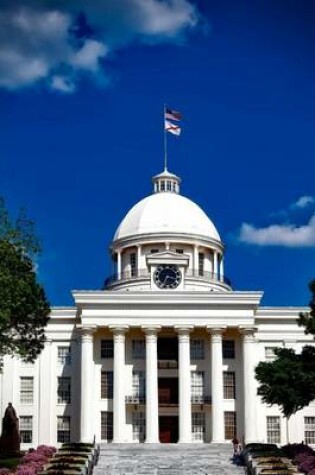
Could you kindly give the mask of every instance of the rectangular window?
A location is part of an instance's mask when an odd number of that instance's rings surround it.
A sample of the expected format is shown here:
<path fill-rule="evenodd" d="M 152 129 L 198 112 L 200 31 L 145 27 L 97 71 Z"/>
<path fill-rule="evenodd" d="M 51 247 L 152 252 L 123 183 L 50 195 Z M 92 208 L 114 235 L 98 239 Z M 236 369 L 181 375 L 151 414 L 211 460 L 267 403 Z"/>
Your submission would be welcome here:
<path fill-rule="evenodd" d="M 101 374 L 101 398 L 104 399 L 113 399 L 113 371 L 102 371 Z"/>
<path fill-rule="evenodd" d="M 225 435 L 225 439 L 228 440 L 232 439 L 236 436 L 237 432 L 236 427 L 236 413 L 233 411 L 226 411 L 228 412 L 224 412 L 224 419 Z"/>
<path fill-rule="evenodd" d="M 222 348 L 223 358 L 226 359 L 234 359 L 235 357 L 235 341 L 233 340 L 223 340 L 222 343 Z"/>
<path fill-rule="evenodd" d="M 191 374 L 191 395 L 193 400 L 198 400 L 199 398 L 202 402 L 204 395 L 204 372 L 198 371 L 192 371 Z"/>
<path fill-rule="evenodd" d="M 235 373 L 233 372 L 223 372 L 223 385 L 224 399 L 235 399 Z"/>
<path fill-rule="evenodd" d="M 102 411 L 101 414 L 101 438 L 102 440 L 111 441 L 113 440 L 113 412 L 106 411 Z"/>
<path fill-rule="evenodd" d="M 274 349 L 277 347 L 265 347 L 265 359 L 268 360 L 273 360 L 277 357 L 276 356 L 274 353 Z"/>
<path fill-rule="evenodd" d="M 277 444 L 280 443 L 280 417 L 276 416 L 267 416 L 266 420 L 267 430 L 267 443 L 273 443 Z"/>
<path fill-rule="evenodd" d="M 33 403 L 34 391 L 34 378 L 32 377 L 21 377 L 20 380 L 20 403 L 23 404 L 31 404 Z"/>
<path fill-rule="evenodd" d="M 32 443 L 32 432 L 33 420 L 32 416 L 20 416 L 19 420 L 19 424 L 20 434 L 21 443 Z"/>
<path fill-rule="evenodd" d="M 101 358 L 105 358 L 109 359 L 113 358 L 114 354 L 114 352 L 113 339 L 104 339 L 102 340 L 101 341 Z"/>
<path fill-rule="evenodd" d="M 205 358 L 204 349 L 204 340 L 192 339 L 190 342 L 190 359 L 193 360 L 202 360 Z"/>
<path fill-rule="evenodd" d="M 158 253 L 160 251 L 157 249 L 151 249 L 150 252 L 152 254 Z"/>
<path fill-rule="evenodd" d="M 58 377 L 57 396 L 57 403 L 60 404 L 69 404 L 71 401 L 71 378 L 69 377 Z"/>
<path fill-rule="evenodd" d="M 167 191 L 171 191 L 172 190 L 172 186 L 171 181 L 167 181 Z"/>
<path fill-rule="evenodd" d="M 65 366 L 66 365 L 70 365 L 71 363 L 71 348 L 67 346 L 58 346 L 58 360 L 57 358 L 58 364 Z"/>
<path fill-rule="evenodd" d="M 198 253 L 198 275 L 200 276 L 204 276 L 204 253 Z"/>
<path fill-rule="evenodd" d="M 304 417 L 304 435 L 305 443 L 308 444 L 315 444 L 315 417 L 311 417 L 307 416 L 308 417 Z"/>
<path fill-rule="evenodd" d="M 146 349 L 145 344 L 145 340 L 143 339 L 133 339 L 132 342 L 132 358 L 135 359 L 141 359 L 141 360 L 145 359 Z"/>
<path fill-rule="evenodd" d="M 130 262 L 131 276 L 136 276 L 136 253 L 131 253 L 130 256 Z"/>
<path fill-rule="evenodd" d="M 200 441 L 204 442 L 205 440 L 205 413 L 199 412 L 192 412 L 192 440 L 195 441 Z"/>
<path fill-rule="evenodd" d="M 165 191 L 165 183 L 163 180 L 160 184 L 160 189 L 161 191 Z"/>
<path fill-rule="evenodd" d="M 138 442 L 144 442 L 145 440 L 145 412 L 142 411 L 132 412 L 132 421 L 133 437 L 133 441 Z"/>
<path fill-rule="evenodd" d="M 57 442 L 60 443 L 69 443 L 70 441 L 70 417 L 66 416 L 58 416 L 57 419 Z"/>
<path fill-rule="evenodd" d="M 179 254 L 183 254 L 184 250 L 183 252 L 183 249 L 176 249 L 176 253 Z"/>
<path fill-rule="evenodd" d="M 133 371 L 132 388 L 132 396 L 138 398 L 144 398 L 145 396 L 145 372 L 143 371 Z"/>

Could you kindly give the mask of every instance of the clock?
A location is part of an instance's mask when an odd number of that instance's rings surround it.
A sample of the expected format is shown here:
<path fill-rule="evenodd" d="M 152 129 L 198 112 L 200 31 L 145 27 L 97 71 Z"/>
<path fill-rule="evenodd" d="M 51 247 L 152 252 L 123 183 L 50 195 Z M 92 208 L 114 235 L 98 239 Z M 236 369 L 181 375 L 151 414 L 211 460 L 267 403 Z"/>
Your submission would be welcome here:
<path fill-rule="evenodd" d="M 180 284 L 182 277 L 181 272 L 177 265 L 168 264 L 170 265 L 162 265 L 158 266 L 154 273 L 154 281 L 159 288 L 164 289 L 175 289 Z"/>

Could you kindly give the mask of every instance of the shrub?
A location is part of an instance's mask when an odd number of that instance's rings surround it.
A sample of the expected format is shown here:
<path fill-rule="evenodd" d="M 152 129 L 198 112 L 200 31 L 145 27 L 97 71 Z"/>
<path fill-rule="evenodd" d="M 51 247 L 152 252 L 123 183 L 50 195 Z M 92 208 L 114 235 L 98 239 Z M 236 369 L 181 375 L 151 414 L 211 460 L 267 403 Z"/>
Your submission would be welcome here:
<path fill-rule="evenodd" d="M 312 469 L 315 469 L 315 457 L 313 456 L 307 456 L 298 466 L 299 470 L 300 470 L 308 474 Z"/>

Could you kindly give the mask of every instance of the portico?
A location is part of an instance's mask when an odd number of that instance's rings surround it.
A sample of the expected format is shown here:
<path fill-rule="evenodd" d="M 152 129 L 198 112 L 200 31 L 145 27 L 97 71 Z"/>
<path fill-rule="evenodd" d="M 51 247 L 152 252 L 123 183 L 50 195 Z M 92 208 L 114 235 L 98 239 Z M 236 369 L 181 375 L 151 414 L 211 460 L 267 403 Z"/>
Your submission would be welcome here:
<path fill-rule="evenodd" d="M 178 308 L 178 295 L 167 293 L 151 295 L 151 317 L 145 317 L 142 313 L 147 294 L 120 294 L 113 310 L 112 300 L 117 294 L 113 292 L 104 294 L 99 292 L 75 292 L 74 296 L 81 313 L 81 376 L 82 396 L 81 407 L 89 414 L 89 418 L 82 418 L 81 429 L 81 439 L 86 441 L 98 435 L 102 409 L 106 407 L 113 415 L 113 443 L 135 442 L 133 421 L 141 414 L 142 431 L 146 435 L 138 442 L 157 443 L 161 442 L 160 421 L 164 428 L 163 437 L 165 441 L 165 426 L 170 423 L 170 435 L 178 433 L 178 443 L 202 442 L 223 443 L 226 439 L 226 429 L 225 412 L 235 413 L 238 408 L 237 429 L 250 438 L 255 438 L 253 431 L 255 416 L 255 407 L 248 414 L 248 397 L 252 397 L 249 386 L 250 375 L 249 358 L 252 362 L 255 354 L 255 326 L 251 325 L 254 311 L 261 297 L 260 293 L 247 293 L 198 294 L 192 293 L 181 296 L 182 308 Z M 91 390 L 91 373 L 99 381 L 102 370 L 113 371 L 113 394 L 104 401 L 98 392 Z M 223 377 L 226 372 L 235 373 L 234 389 L 241 397 L 242 387 L 246 388 L 242 404 L 238 401 L 225 398 Z M 98 359 L 100 344 L 105 340 L 113 340 L 113 358 Z M 226 342 L 233 342 L 238 358 L 226 358 L 222 344 Z M 143 378 L 143 384 L 135 385 L 135 377 Z M 137 354 L 136 345 L 144 349 L 142 354 Z M 91 415 L 91 401 L 95 410 Z M 243 324 L 236 325 L 235 318 Z M 224 312 L 224 318 L 217 314 Z M 93 383 L 95 388 L 101 385 Z M 219 325 L 223 320 L 226 325 Z M 200 433 L 197 439 L 196 431 Z M 188 314 L 189 302 L 191 306 Z"/>

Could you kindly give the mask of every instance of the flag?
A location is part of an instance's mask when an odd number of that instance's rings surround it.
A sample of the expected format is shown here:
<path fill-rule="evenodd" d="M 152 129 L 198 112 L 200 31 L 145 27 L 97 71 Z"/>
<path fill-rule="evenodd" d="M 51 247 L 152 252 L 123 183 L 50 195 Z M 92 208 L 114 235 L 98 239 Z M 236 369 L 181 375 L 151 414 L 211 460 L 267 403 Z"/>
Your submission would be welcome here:
<path fill-rule="evenodd" d="M 179 136 L 181 132 L 181 127 L 180 127 L 177 125 L 170 122 L 170 121 L 165 119 L 165 129 L 166 131 L 171 133 L 177 136 Z"/>
<path fill-rule="evenodd" d="M 165 110 L 165 119 L 169 119 L 177 121 L 181 120 L 182 118 L 181 114 L 177 111 L 175 111 L 171 109 L 166 107 Z"/>

